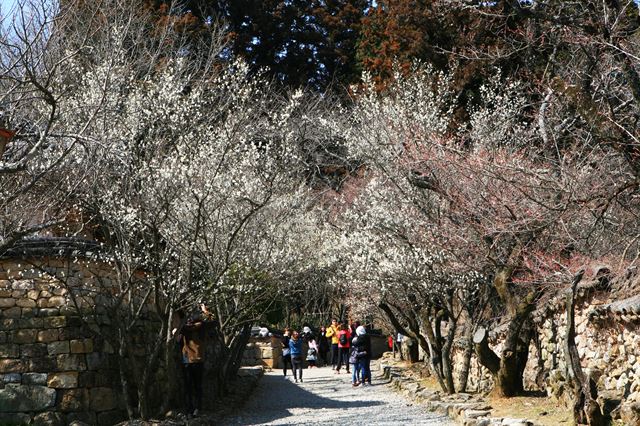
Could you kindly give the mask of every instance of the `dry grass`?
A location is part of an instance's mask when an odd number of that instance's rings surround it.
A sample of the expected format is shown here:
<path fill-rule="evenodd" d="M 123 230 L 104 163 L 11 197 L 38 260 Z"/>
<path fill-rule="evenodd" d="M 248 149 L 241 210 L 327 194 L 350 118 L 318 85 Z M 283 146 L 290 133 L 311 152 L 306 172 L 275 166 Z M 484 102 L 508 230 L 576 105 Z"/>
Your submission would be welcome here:
<path fill-rule="evenodd" d="M 562 405 L 557 403 L 550 398 L 542 397 L 536 397 L 522 396 L 524 397 L 500 398 L 492 398 L 487 402 L 493 407 L 491 416 L 500 417 L 525 418 L 537 424 L 547 426 L 572 425 L 572 421 L 571 410 Z"/>

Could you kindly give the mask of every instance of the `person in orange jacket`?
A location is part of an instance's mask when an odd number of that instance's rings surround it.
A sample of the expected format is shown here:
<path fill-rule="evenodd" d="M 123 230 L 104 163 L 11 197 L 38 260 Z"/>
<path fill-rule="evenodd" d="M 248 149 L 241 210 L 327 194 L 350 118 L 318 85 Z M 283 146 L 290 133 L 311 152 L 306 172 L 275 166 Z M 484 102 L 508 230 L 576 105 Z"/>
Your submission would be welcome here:
<path fill-rule="evenodd" d="M 327 338 L 331 338 L 331 348 L 330 348 L 332 367 L 335 370 L 338 363 L 338 357 L 339 353 L 338 344 L 338 323 L 335 318 L 331 320 L 331 325 L 327 328 L 326 335 Z"/>

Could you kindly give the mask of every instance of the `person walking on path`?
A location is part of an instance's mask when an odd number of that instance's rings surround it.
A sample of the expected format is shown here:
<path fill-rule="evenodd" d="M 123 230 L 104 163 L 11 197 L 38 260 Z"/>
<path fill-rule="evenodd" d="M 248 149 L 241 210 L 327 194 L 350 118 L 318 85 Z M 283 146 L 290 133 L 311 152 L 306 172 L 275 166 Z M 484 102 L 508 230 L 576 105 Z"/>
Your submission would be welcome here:
<path fill-rule="evenodd" d="M 397 332 L 396 341 L 396 347 L 399 354 L 401 360 L 405 360 L 404 359 L 402 351 L 402 345 L 404 338 L 404 336 L 399 332 Z"/>
<path fill-rule="evenodd" d="M 318 345 L 313 334 L 309 334 L 306 338 L 308 349 L 306 359 L 308 363 L 310 369 L 318 366 L 316 364 L 318 356 Z"/>
<path fill-rule="evenodd" d="M 370 366 L 372 355 L 371 338 L 366 332 L 365 326 L 358 326 L 356 330 L 358 351 L 358 359 L 361 370 L 361 382 L 363 385 L 367 384 L 371 385 L 371 370 Z"/>
<path fill-rule="evenodd" d="M 291 339 L 289 340 L 289 344 L 291 360 L 292 364 L 293 364 L 292 369 L 295 382 L 298 383 L 298 378 L 302 383 L 302 366 L 303 362 L 302 353 L 302 339 L 299 334 L 295 329 L 292 333 Z"/>
<path fill-rule="evenodd" d="M 349 327 L 346 322 L 339 326 L 338 335 L 338 347 L 339 353 L 338 360 L 338 364 L 335 371 L 339 374 L 342 365 L 344 364 L 346 367 L 346 372 L 350 374 L 349 363 L 351 333 Z"/>
<path fill-rule="evenodd" d="M 287 374 L 287 364 L 293 370 L 291 359 L 290 348 L 289 344 L 290 338 L 290 332 L 289 328 L 285 328 L 283 336 L 281 341 L 282 347 L 283 371 L 284 378 Z"/>
<path fill-rule="evenodd" d="M 332 319 L 330 327 L 326 330 L 326 337 L 331 339 L 331 355 L 332 369 L 336 369 L 338 362 L 339 355 L 338 340 L 338 324 L 336 318 Z"/>
<path fill-rule="evenodd" d="M 361 382 L 361 368 L 362 366 L 360 353 L 361 349 L 359 342 L 359 336 L 355 336 L 351 342 L 351 350 L 349 360 L 351 366 L 352 372 L 352 378 L 351 382 L 353 387 L 359 386 Z"/>
<path fill-rule="evenodd" d="M 326 334 L 327 331 L 325 326 L 322 326 L 320 329 L 319 337 L 317 341 L 318 345 L 318 351 L 319 357 L 322 362 L 322 366 L 328 365 L 328 357 L 327 357 L 329 349 L 329 343 Z"/>

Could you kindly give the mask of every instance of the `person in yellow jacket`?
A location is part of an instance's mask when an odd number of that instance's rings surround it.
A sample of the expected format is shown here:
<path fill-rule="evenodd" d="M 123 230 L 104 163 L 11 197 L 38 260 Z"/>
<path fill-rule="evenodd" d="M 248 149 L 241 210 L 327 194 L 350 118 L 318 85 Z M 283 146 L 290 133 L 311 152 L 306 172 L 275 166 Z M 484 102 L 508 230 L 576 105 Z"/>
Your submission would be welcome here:
<path fill-rule="evenodd" d="M 331 324 L 328 328 L 327 326 L 326 337 L 331 339 L 331 346 L 330 350 L 332 366 L 332 369 L 335 370 L 338 363 L 338 345 L 339 341 L 338 330 L 338 323 L 335 318 L 331 320 Z"/>

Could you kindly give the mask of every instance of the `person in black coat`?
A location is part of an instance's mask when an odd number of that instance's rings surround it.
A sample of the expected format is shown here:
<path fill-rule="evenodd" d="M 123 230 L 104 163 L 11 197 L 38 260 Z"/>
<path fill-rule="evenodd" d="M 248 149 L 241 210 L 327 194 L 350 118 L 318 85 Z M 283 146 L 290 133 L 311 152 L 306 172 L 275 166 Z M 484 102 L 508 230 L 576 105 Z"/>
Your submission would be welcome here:
<path fill-rule="evenodd" d="M 372 353 L 371 341 L 370 336 L 366 333 L 366 329 L 362 326 L 358 326 L 356 329 L 357 338 L 355 341 L 355 346 L 354 351 L 357 351 L 358 355 L 358 360 L 360 363 L 362 369 L 361 374 L 361 382 L 363 385 L 367 384 L 371 385 L 371 374 L 370 365 Z"/>
<path fill-rule="evenodd" d="M 328 353 L 330 348 L 328 339 L 326 336 L 326 327 L 322 326 L 317 340 L 318 346 L 318 350 L 320 358 L 322 361 L 322 365 L 328 365 Z"/>

